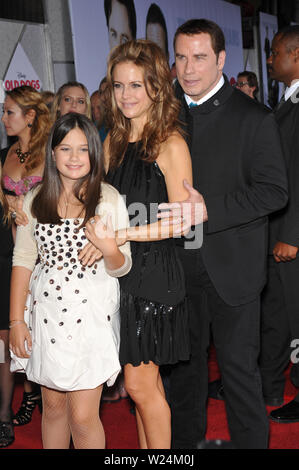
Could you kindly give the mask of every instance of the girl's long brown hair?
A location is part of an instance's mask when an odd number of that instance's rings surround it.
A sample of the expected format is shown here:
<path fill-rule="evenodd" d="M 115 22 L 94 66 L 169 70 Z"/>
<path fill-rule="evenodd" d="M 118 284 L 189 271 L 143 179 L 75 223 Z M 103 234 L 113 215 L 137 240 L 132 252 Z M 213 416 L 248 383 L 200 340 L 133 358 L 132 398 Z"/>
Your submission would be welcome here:
<path fill-rule="evenodd" d="M 142 152 L 144 160 L 151 162 L 155 161 L 159 154 L 161 144 L 172 134 L 176 131 L 181 132 L 178 120 L 179 108 L 179 103 L 174 94 L 171 75 L 168 63 L 162 50 L 154 43 L 150 41 L 140 39 L 127 42 L 113 49 L 110 54 L 108 62 L 107 79 L 108 86 L 107 88 L 108 128 L 110 128 L 110 141 L 109 145 L 110 163 L 110 168 L 115 168 L 120 164 L 128 144 L 131 128 L 130 119 L 127 119 L 117 107 L 113 91 L 113 72 L 116 65 L 124 63 L 132 62 L 143 70 L 145 86 L 148 94 L 152 101 L 152 105 L 149 112 L 149 119 L 145 126 L 141 137 L 142 145 Z"/>
<path fill-rule="evenodd" d="M 34 169 L 40 166 L 44 161 L 46 143 L 51 126 L 49 110 L 44 102 L 40 93 L 31 86 L 23 85 L 5 93 L 21 108 L 24 116 L 31 110 L 34 110 L 36 114 L 32 125 L 29 145 L 30 155 L 26 160 L 25 165 L 26 172 L 29 173 Z"/>
<path fill-rule="evenodd" d="M 74 190 L 74 195 L 83 204 L 84 218 L 81 227 L 85 225 L 89 218 L 95 215 L 95 209 L 99 202 L 101 195 L 101 184 L 103 180 L 103 168 L 102 147 L 98 132 L 95 126 L 86 116 L 75 113 L 70 113 L 63 116 L 56 121 L 51 131 L 47 145 L 44 175 L 40 190 L 35 197 L 32 204 L 32 215 L 41 223 L 48 223 L 62 225 L 62 220 L 58 213 L 58 205 L 60 196 L 63 190 L 62 182 L 54 161 L 52 153 L 70 131 L 75 128 L 81 129 L 87 138 L 90 166 L 90 172 L 84 177 L 77 181 Z"/>

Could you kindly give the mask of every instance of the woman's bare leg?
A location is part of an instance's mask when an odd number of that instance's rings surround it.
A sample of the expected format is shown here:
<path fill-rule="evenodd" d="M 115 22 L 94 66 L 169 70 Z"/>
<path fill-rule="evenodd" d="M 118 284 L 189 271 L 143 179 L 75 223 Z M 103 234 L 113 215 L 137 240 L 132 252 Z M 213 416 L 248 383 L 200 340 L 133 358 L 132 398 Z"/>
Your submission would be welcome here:
<path fill-rule="evenodd" d="M 139 367 L 135 367 L 130 364 L 125 365 L 125 383 L 126 389 L 135 403 L 139 415 L 137 419 L 138 430 L 140 438 L 140 446 L 147 445 L 149 449 L 169 449 L 171 442 L 171 420 L 170 409 L 165 398 L 164 389 L 160 375 L 158 366 L 151 362 L 147 364 L 142 363 Z"/>

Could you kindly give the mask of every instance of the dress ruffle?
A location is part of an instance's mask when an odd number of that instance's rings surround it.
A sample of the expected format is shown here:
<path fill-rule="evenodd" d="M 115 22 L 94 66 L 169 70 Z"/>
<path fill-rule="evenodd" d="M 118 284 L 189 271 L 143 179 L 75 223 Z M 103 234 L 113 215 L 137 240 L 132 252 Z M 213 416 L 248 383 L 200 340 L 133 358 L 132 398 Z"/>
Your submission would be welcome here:
<path fill-rule="evenodd" d="M 151 361 L 158 365 L 167 365 L 188 360 L 190 356 L 190 334 L 188 320 L 188 315 L 187 300 L 185 299 L 180 303 L 174 306 L 153 302 L 140 297 L 136 297 L 122 290 L 120 311 L 121 315 L 121 328 L 120 361 L 122 365 L 130 363 L 134 366 L 138 366 L 141 362 L 148 363 Z"/>

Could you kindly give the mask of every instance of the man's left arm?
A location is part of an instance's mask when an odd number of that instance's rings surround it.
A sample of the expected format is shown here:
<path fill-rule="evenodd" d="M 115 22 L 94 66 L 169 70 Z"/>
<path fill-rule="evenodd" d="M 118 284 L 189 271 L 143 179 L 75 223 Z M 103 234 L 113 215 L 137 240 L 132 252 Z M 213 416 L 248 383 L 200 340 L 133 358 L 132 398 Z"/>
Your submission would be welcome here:
<path fill-rule="evenodd" d="M 288 186 L 286 169 L 279 131 L 273 114 L 268 113 L 264 118 L 257 130 L 252 147 L 253 149 L 251 160 L 247 163 L 250 168 L 250 176 L 247 185 L 239 190 L 215 197 L 206 197 L 205 202 L 208 216 L 207 231 L 209 233 L 220 231 L 244 224 L 279 210 L 283 208 L 286 204 L 288 199 Z"/>

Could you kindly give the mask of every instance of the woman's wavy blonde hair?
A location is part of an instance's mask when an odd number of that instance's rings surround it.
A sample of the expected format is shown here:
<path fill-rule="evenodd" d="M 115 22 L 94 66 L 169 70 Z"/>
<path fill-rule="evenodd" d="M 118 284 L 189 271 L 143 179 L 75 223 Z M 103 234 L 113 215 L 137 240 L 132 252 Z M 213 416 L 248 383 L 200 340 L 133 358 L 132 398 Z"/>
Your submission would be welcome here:
<path fill-rule="evenodd" d="M 110 54 L 108 61 L 107 78 L 107 90 L 108 128 L 110 128 L 110 141 L 109 145 L 110 161 L 110 168 L 114 168 L 119 165 L 127 148 L 131 129 L 130 119 L 126 118 L 117 106 L 114 96 L 113 89 L 113 73 L 115 68 L 118 64 L 132 62 L 143 70 L 144 80 L 145 87 L 148 95 L 152 101 L 152 105 L 150 108 L 148 121 L 144 127 L 141 138 L 143 159 L 149 162 L 155 161 L 159 154 L 161 144 L 172 134 L 176 131 L 181 132 L 178 120 L 179 108 L 179 103 L 174 94 L 169 65 L 162 50 L 154 43 L 150 41 L 140 39 L 127 42 L 113 49 Z"/>
<path fill-rule="evenodd" d="M 35 110 L 35 116 L 31 127 L 29 147 L 30 151 L 30 156 L 26 159 L 25 166 L 26 172 L 29 173 L 34 169 L 41 165 L 44 161 L 46 144 L 51 125 L 49 110 L 44 102 L 40 93 L 30 86 L 25 85 L 6 92 L 6 93 L 21 109 L 24 116 L 31 110 Z"/>
<path fill-rule="evenodd" d="M 51 119 L 53 124 L 60 116 L 61 116 L 59 107 L 65 90 L 72 87 L 76 87 L 82 89 L 85 95 L 86 105 L 86 111 L 85 115 L 91 120 L 92 119 L 91 106 L 90 96 L 88 91 L 84 84 L 81 83 L 76 81 L 71 81 L 64 84 L 60 87 L 55 95 L 54 99 L 51 106 Z"/>

